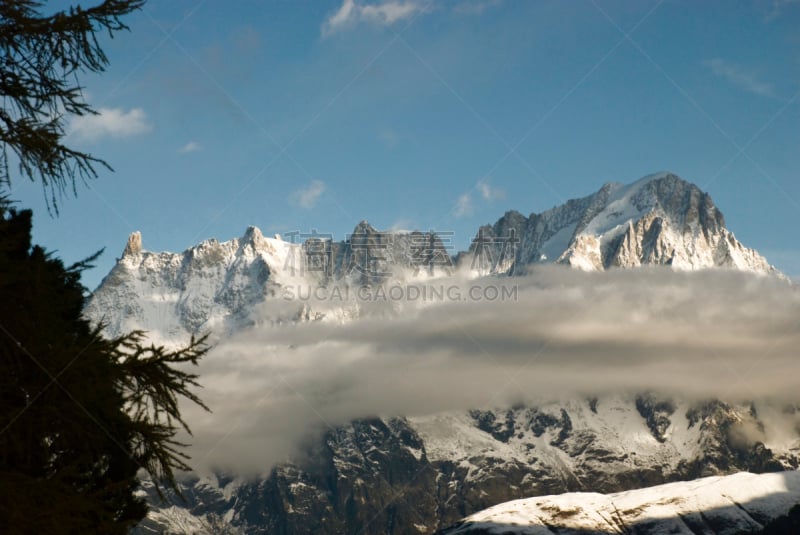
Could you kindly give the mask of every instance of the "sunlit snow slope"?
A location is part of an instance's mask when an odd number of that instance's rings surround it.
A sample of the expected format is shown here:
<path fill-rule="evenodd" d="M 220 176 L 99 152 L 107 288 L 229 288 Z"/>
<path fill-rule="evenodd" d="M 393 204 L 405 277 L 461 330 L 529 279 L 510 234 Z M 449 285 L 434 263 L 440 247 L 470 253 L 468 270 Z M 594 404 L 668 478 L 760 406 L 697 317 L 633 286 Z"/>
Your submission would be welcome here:
<path fill-rule="evenodd" d="M 800 502 L 800 472 L 793 471 L 758 475 L 744 472 L 727 476 L 702 478 L 694 481 L 673 483 L 642 489 L 604 495 L 595 493 L 570 493 L 554 496 L 542 496 L 503 503 L 471 515 L 458 525 L 442 532 L 448 535 L 472 534 L 537 535 L 622 534 L 635 533 L 640 535 L 659 534 L 734 534 L 759 533 L 771 521 L 788 513 L 791 508 Z"/>

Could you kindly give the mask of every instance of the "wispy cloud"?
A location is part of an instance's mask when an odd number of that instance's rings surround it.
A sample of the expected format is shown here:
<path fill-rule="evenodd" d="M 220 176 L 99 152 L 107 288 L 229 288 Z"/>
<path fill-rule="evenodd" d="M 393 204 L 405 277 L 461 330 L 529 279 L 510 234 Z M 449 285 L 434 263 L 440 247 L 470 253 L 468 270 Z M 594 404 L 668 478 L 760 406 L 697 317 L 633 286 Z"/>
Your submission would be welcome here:
<path fill-rule="evenodd" d="M 153 129 L 147 120 L 145 112 L 140 108 L 134 108 L 128 111 L 121 108 L 104 108 L 100 107 L 97 115 L 76 116 L 70 122 L 68 130 L 69 134 L 83 140 L 92 141 L 105 137 L 124 138 L 148 132 Z"/>
<path fill-rule="evenodd" d="M 370 24 L 374 26 L 389 26 L 423 13 L 428 13 L 436 11 L 464 15 L 479 15 L 488 9 L 499 5 L 503 0 L 460 0 L 451 4 L 440 2 L 429 2 L 422 0 L 379 0 L 371 2 L 352 0 L 343 0 L 341 6 L 326 19 L 322 26 L 322 36 L 325 37 L 341 31 L 354 28 L 360 24 Z"/>
<path fill-rule="evenodd" d="M 473 200 L 472 191 L 467 191 L 458 197 L 451 213 L 458 218 L 468 216 L 474 213 L 475 206 Z M 495 200 L 504 199 L 506 195 L 504 190 L 494 187 L 484 180 L 480 180 L 475 186 L 480 196 L 478 200 L 483 199 L 483 201 L 490 202 Z"/>
<path fill-rule="evenodd" d="M 665 268 L 589 273 L 543 266 L 527 277 L 463 281 L 447 279 L 464 295 L 474 287 L 518 286 L 517 300 L 464 301 L 457 298 L 440 302 L 406 301 L 400 310 L 385 302 L 359 302 L 357 320 L 297 322 L 275 320 L 294 317 L 303 306 L 329 317 L 341 317 L 341 302 L 267 300 L 252 316 L 254 327 L 218 343 L 200 365 L 203 398 L 215 411 L 210 415 L 190 406 L 185 413 L 196 435 L 191 440 L 197 463 L 211 449 L 215 451 L 202 462 L 260 472 L 292 455 L 321 418 L 332 425 L 375 414 L 416 416 L 477 407 L 593 395 L 622 395 L 651 390 L 688 400 L 720 397 L 728 401 L 765 398 L 797 402 L 798 361 L 800 294 L 779 280 L 726 271 L 680 273 Z"/>
<path fill-rule="evenodd" d="M 310 209 L 314 207 L 325 190 L 326 188 L 325 184 L 322 181 L 314 180 L 305 187 L 295 191 L 290 195 L 289 199 L 290 203 L 294 204 L 306 209 Z"/>
<path fill-rule="evenodd" d="M 178 150 L 179 153 L 184 154 L 188 153 L 195 152 L 201 149 L 201 145 L 195 141 L 190 141 L 187 143 Z"/>
<path fill-rule="evenodd" d="M 504 199 L 506 197 L 504 189 L 495 188 L 485 181 L 481 180 L 477 186 L 480 192 L 483 199 L 489 201 Z"/>
<path fill-rule="evenodd" d="M 456 204 L 453 210 L 453 215 L 456 217 L 463 217 L 472 214 L 473 210 L 472 198 L 469 193 L 464 193 L 457 199 Z"/>
<path fill-rule="evenodd" d="M 758 79 L 755 74 L 743 67 L 725 60 L 719 58 L 715 58 L 702 62 L 714 75 L 725 79 L 734 85 L 745 91 L 762 96 L 771 97 L 775 97 L 772 85 Z"/>
<path fill-rule="evenodd" d="M 363 3 L 352 0 L 344 0 L 340 8 L 326 20 L 322 27 L 322 35 L 327 36 L 342 30 L 354 27 L 360 23 L 364 23 L 382 26 L 389 26 L 403 20 L 411 17 L 426 8 L 422 2 L 411 0 L 387 0 L 375 3 Z"/>

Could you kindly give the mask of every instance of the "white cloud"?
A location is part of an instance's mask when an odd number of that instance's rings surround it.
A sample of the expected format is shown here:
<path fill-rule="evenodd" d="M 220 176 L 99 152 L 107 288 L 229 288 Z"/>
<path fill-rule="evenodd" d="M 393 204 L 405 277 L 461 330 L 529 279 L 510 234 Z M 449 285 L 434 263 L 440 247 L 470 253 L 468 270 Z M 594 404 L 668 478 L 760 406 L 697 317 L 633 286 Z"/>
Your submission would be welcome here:
<path fill-rule="evenodd" d="M 317 180 L 313 180 L 310 184 L 292 193 L 289 199 L 291 203 L 301 206 L 302 208 L 309 209 L 313 208 L 316 204 L 326 188 L 325 184 L 321 181 Z"/>
<path fill-rule="evenodd" d="M 352 24 L 357 17 L 357 9 L 354 0 L 344 0 L 342 6 L 332 15 L 327 19 L 323 25 L 323 35 L 327 35 L 336 31 L 347 25 Z"/>
<path fill-rule="evenodd" d="M 322 30 L 323 37 L 327 36 L 342 30 L 354 27 L 360 23 L 365 23 L 380 26 L 388 26 L 412 16 L 425 9 L 425 5 L 421 2 L 410 0 L 385 0 L 374 4 L 357 2 L 353 0 L 344 0 L 340 8 L 323 23 Z"/>
<path fill-rule="evenodd" d="M 478 182 L 477 186 L 484 200 L 490 201 L 497 200 L 505 198 L 505 191 L 501 189 L 495 188 L 486 182 L 482 180 Z"/>
<path fill-rule="evenodd" d="M 453 214 L 457 217 L 463 217 L 469 215 L 473 212 L 473 208 L 471 195 L 468 193 L 463 193 L 457 200 L 454 208 L 453 209 Z"/>
<path fill-rule="evenodd" d="M 408 18 L 423 8 L 422 4 L 409 1 L 404 2 L 390 1 L 381 4 L 371 5 L 364 5 L 361 9 L 361 14 L 364 20 L 377 23 L 383 25 L 391 25 L 398 21 Z"/>
<path fill-rule="evenodd" d="M 93 141 L 103 137 L 124 138 L 152 131 L 152 127 L 148 122 L 145 112 L 140 108 L 134 108 L 128 111 L 121 108 L 106 108 L 100 107 L 97 115 L 87 115 L 73 117 L 68 128 L 68 133 L 84 140 Z"/>
<path fill-rule="evenodd" d="M 438 10 L 460 15 L 479 15 L 488 9 L 499 5 L 503 0 L 462 0 L 448 4 L 443 2 L 437 3 L 420 0 L 380 0 L 369 2 L 362 0 L 343 0 L 342 5 L 323 22 L 322 29 L 322 36 L 326 37 L 340 31 L 353 28 L 362 23 L 378 26 L 389 26 L 423 13 Z"/>
<path fill-rule="evenodd" d="M 714 58 L 703 62 L 704 65 L 711 70 L 714 75 L 725 79 L 734 85 L 745 91 L 762 96 L 770 97 L 774 97 L 774 91 L 772 85 L 759 80 L 753 73 L 738 65 L 719 58 Z"/>
<path fill-rule="evenodd" d="M 195 141 L 190 141 L 180 148 L 178 152 L 182 154 L 190 153 L 197 151 L 201 149 L 201 147 L 199 143 Z"/>
<path fill-rule="evenodd" d="M 471 192 L 466 192 L 459 196 L 451 212 L 457 218 L 468 216 L 474 213 L 475 208 Z M 479 197 L 485 201 L 492 201 L 505 198 L 505 191 L 493 187 L 488 183 L 482 180 L 477 183 L 475 187 L 480 195 Z"/>
<path fill-rule="evenodd" d="M 252 316 L 254 327 L 219 342 L 200 364 L 202 396 L 214 412 L 210 415 L 188 405 L 184 413 L 196 435 L 192 439 L 195 462 L 264 471 L 297 451 L 298 445 L 315 426 L 334 425 L 375 414 L 417 416 L 438 412 L 585 395 L 623 395 L 650 390 L 687 399 L 718 397 L 729 401 L 771 399 L 797 401 L 800 292 L 777 279 L 730 271 L 679 272 L 662 268 L 587 273 L 566 268 L 540 266 L 528 277 L 470 280 L 453 277 L 439 282 L 465 296 L 473 289 L 518 287 L 517 299 L 466 301 L 456 297 L 443 301 L 359 302 L 357 318 L 349 322 L 329 321 L 294 322 L 275 319 L 296 317 L 302 306 L 335 318 L 342 302 L 268 300 Z"/>

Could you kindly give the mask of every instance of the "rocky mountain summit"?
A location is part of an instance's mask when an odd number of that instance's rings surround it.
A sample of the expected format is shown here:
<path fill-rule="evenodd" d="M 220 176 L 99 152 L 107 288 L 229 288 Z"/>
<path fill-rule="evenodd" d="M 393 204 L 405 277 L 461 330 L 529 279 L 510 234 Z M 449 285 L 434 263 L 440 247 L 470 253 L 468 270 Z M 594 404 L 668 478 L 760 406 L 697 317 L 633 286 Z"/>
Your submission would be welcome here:
<path fill-rule="evenodd" d="M 509 211 L 493 225 L 481 227 L 470 251 L 473 256 L 481 254 L 480 244 L 488 244 L 490 254 L 495 258 L 502 258 L 503 237 L 514 236 L 520 241 L 514 255 L 493 270 L 512 273 L 534 263 L 554 262 L 588 270 L 601 270 L 617 267 L 629 268 L 644 265 L 668 265 L 685 270 L 724 267 L 761 273 L 776 273 L 775 269 L 757 252 L 742 245 L 726 227 L 724 217 L 708 195 L 692 184 L 671 173 L 666 172 L 647 176 L 631 184 L 607 183 L 595 193 L 586 197 L 572 200 L 540 214 L 531 214 L 527 217 L 515 211 Z"/>
<path fill-rule="evenodd" d="M 298 294 L 294 290 L 325 286 L 333 282 L 355 286 L 379 284 L 385 281 L 427 276 L 452 273 L 453 261 L 440 237 L 430 232 L 380 232 L 365 221 L 360 221 L 345 241 L 334 242 L 330 236 L 309 233 L 303 242 L 286 241 L 280 235 L 265 237 L 257 227 L 249 227 L 242 237 L 223 242 L 209 239 L 181 253 L 154 253 L 142 249 L 142 236 L 138 231 L 131 234 L 120 259 L 92 295 L 85 312 L 89 318 L 106 323 L 106 333 L 117 335 L 136 329 L 144 329 L 157 341 L 168 343 L 188 338 L 190 334 L 215 330 L 227 332 L 249 325 L 247 317 L 252 308 L 266 299 L 290 299 Z M 291 321 L 298 318 L 291 316 L 285 320 Z"/>

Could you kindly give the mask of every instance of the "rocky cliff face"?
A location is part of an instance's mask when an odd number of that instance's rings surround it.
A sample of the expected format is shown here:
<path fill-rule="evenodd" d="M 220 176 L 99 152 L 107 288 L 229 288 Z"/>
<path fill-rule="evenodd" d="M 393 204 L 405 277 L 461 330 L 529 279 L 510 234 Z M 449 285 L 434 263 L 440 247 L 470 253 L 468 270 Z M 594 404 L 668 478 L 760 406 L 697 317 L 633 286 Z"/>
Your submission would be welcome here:
<path fill-rule="evenodd" d="M 279 239 L 265 238 L 257 228 L 251 226 L 242 237 L 225 242 L 210 239 L 181 253 L 153 253 L 142 249 L 142 236 L 137 232 L 132 234 L 122 256 L 92 296 L 84 313 L 93 320 L 106 323 L 106 333 L 117 335 L 136 329 L 144 329 L 157 341 L 181 340 L 203 329 L 220 328 L 245 316 L 250 306 L 277 292 L 281 284 L 287 284 L 298 276 L 286 267 L 303 259 L 298 247 Z"/>
<path fill-rule="evenodd" d="M 609 183 L 590 196 L 573 200 L 545 212 L 526 217 L 516 211 L 508 212 L 493 225 L 481 227 L 467 256 L 462 260 L 485 268 L 490 265 L 490 272 L 517 272 L 534 263 L 560 263 L 587 270 L 601 270 L 617 267 L 629 268 L 644 265 L 668 265 L 684 270 L 724 267 L 761 273 L 777 273 L 758 252 L 742 245 L 725 226 L 724 218 L 709 196 L 694 185 L 670 173 L 660 173 L 645 177 L 629 185 Z M 519 241 L 512 259 L 503 254 L 509 238 Z"/>
<path fill-rule="evenodd" d="M 142 235 L 138 232 L 132 233 L 120 259 L 92 296 L 84 313 L 92 320 L 105 323 L 107 334 L 115 336 L 137 329 L 145 329 L 153 340 L 166 344 L 187 339 L 192 334 L 211 331 L 227 334 L 250 325 L 248 316 L 253 307 L 268 299 L 291 300 L 309 293 L 312 288 L 338 283 L 355 287 L 452 273 L 454 265 L 446 246 L 434 232 L 381 232 L 362 220 L 344 242 L 334 242 L 329 238 L 310 235 L 302 242 L 287 241 L 278 236 L 265 238 L 257 227 L 249 227 L 242 237 L 223 242 L 213 239 L 207 240 L 181 253 L 154 253 L 142 249 Z M 276 318 L 279 322 L 318 318 L 315 312 L 296 306 L 286 317 Z"/>

